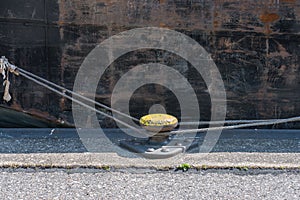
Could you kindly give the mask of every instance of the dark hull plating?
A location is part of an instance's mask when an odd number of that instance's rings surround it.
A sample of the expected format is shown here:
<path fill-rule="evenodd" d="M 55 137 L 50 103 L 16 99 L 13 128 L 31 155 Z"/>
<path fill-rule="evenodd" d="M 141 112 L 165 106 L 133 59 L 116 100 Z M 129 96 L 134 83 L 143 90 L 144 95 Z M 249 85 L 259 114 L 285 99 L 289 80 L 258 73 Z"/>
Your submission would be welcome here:
<path fill-rule="evenodd" d="M 20 4 L 18 0 L 2 0 L 0 4 L 0 54 L 9 58 L 13 63 L 49 80 L 71 89 L 77 72 L 83 60 L 95 46 L 110 36 L 132 28 L 152 26 L 169 28 L 186 34 L 198 42 L 211 54 L 223 78 L 227 94 L 227 119 L 250 119 L 283 118 L 300 114 L 299 71 L 300 33 L 300 1 L 294 0 L 254 0 L 237 1 L 233 0 L 212 1 L 208 0 L 186 1 L 162 0 L 149 0 L 145 1 L 131 0 L 60 0 L 56 1 L 48 0 L 29 0 L 24 4 Z M 120 76 L 137 64 L 148 62 L 160 62 L 174 67 L 187 77 L 195 90 L 199 99 L 202 120 L 210 119 L 210 102 L 209 95 L 205 92 L 207 88 L 201 77 L 195 75 L 192 67 L 185 61 L 167 52 L 149 50 L 135 52 L 122 57 L 114 62 L 102 79 L 96 97 L 100 101 L 110 105 L 110 95 Z M 20 107 L 25 110 L 32 109 L 49 113 L 57 118 L 72 121 L 71 112 L 71 103 L 57 95 L 31 82 L 20 77 L 13 77 L 11 91 L 14 100 L 7 105 Z M 151 105 L 159 103 L 164 105 L 169 113 L 179 116 L 180 111 L 178 102 L 172 93 L 164 88 L 155 85 L 141 88 L 132 96 L 130 111 L 132 115 L 138 117 L 146 114 Z M 100 117 L 103 125 L 112 126 L 111 122 Z"/>

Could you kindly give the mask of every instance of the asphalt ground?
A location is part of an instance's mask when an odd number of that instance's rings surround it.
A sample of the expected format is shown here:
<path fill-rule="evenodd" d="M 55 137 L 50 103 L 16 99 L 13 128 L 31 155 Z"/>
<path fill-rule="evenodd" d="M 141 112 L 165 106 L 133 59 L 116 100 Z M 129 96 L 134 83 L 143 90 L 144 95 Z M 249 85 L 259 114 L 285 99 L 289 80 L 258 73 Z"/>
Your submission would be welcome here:
<path fill-rule="evenodd" d="M 10 128 L 2 129 L 0 127 L 0 153 L 76 153 L 89 152 L 90 150 L 86 148 L 86 143 L 83 143 L 76 130 L 77 129 L 65 129 L 61 128 L 57 129 L 43 128 L 28 129 L 20 128 Z M 300 153 L 300 130 L 288 130 L 284 129 L 280 130 L 264 129 L 241 129 L 237 130 L 224 130 L 219 138 L 217 144 L 212 148 L 211 152 L 237 152 L 280 153 Z M 131 136 L 127 135 L 118 129 L 103 129 L 104 134 L 97 132 L 94 130 L 87 131 L 87 135 L 83 136 L 85 141 L 89 140 L 93 143 L 98 144 L 97 153 L 114 152 L 118 149 L 119 141 L 132 138 Z M 204 140 L 205 134 L 200 133 L 196 136 L 188 134 L 179 137 L 176 139 L 183 139 L 192 137 L 193 143 L 197 143 L 201 144 Z M 196 153 L 200 150 L 196 147 L 188 150 L 188 153 Z"/>
<path fill-rule="evenodd" d="M 300 175 L 299 171 L 273 170 L 250 170 L 246 171 L 242 170 L 207 170 L 195 171 L 191 170 L 187 172 L 177 171 L 172 171 L 160 172 L 148 170 L 121 170 L 117 171 L 89 170 L 79 170 L 54 169 L 50 170 L 30 169 L 2 169 L 0 172 L 0 199 L 20 199 L 105 199 L 198 199 L 270 199 L 274 200 L 279 199 L 300 199 Z"/>
<path fill-rule="evenodd" d="M 146 159 L 125 149 L 117 145 L 119 141 L 129 137 L 117 129 L 105 129 L 102 135 L 97 132 L 96 136 L 92 134 L 86 136 L 86 138 L 80 138 L 75 129 L 0 129 L 0 166 L 7 167 L 12 166 L 37 167 L 41 166 L 48 167 L 96 167 L 107 166 L 120 168 L 125 167 L 138 167 L 145 168 L 149 167 L 166 168 L 173 168 L 183 163 L 188 163 L 198 168 L 204 166 L 206 167 L 217 168 L 239 167 L 244 166 L 252 168 L 288 168 L 295 169 L 300 167 L 300 131 L 296 130 L 232 130 L 224 131 L 210 153 L 199 153 L 199 149 L 197 145 L 190 149 L 186 153 L 166 159 Z M 193 142 L 201 144 L 205 135 L 199 134 Z M 97 144 L 95 149 L 89 147 L 88 144 Z"/>
<path fill-rule="evenodd" d="M 196 144 L 185 153 L 166 159 L 146 159 L 118 146 L 119 141 L 131 138 L 119 130 L 115 129 L 106 129 L 103 135 L 87 135 L 83 142 L 77 133 L 75 129 L 0 129 L 0 199 L 137 199 L 257 199 L 300 199 L 300 131 L 296 130 L 238 130 L 224 131 L 210 153 L 199 153 L 199 149 Z M 198 134 L 193 142 L 201 144 L 204 138 L 203 134 Z M 87 145 L 97 143 L 97 149 L 92 149 Z M 182 168 L 183 164 L 187 164 L 187 171 Z M 183 137 L 189 138 L 189 134 Z"/>

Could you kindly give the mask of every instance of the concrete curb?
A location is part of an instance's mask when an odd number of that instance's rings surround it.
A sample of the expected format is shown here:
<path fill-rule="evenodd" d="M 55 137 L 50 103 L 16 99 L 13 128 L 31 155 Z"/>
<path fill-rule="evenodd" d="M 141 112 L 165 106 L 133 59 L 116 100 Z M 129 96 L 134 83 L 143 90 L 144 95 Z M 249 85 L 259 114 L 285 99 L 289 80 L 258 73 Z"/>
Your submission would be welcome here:
<path fill-rule="evenodd" d="M 101 169 L 114 168 L 149 168 L 159 170 L 164 170 L 173 169 L 183 163 L 188 163 L 193 167 L 199 169 L 211 169 L 209 168 L 218 169 L 237 168 L 246 169 L 250 168 L 261 169 L 300 169 L 300 153 L 220 153 L 198 154 L 185 154 L 167 159 L 150 160 L 142 158 L 131 158 L 121 157 L 115 153 L 52 153 L 50 154 L 42 153 L 40 154 L 0 154 L 0 168 L 64 168 L 68 169 L 73 168 L 97 168 Z"/>

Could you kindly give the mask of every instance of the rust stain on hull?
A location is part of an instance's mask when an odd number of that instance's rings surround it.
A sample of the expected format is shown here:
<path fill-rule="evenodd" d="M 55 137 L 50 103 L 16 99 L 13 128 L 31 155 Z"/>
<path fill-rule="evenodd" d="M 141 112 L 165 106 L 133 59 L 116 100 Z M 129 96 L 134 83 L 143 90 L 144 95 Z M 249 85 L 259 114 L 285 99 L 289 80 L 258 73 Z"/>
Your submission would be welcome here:
<path fill-rule="evenodd" d="M 286 117 L 300 114 L 300 95 L 298 91 L 299 85 L 297 81 L 300 77 L 299 71 L 300 33 L 300 8 L 299 1 L 286 0 L 274 1 L 254 1 L 250 0 L 240 1 L 232 0 L 212 1 L 208 0 L 196 1 L 184 1 L 162 0 L 157 1 L 119 0 L 58 0 L 51 11 L 55 17 L 47 19 L 42 28 L 35 28 L 19 25 L 14 29 L 16 33 L 12 34 L 4 31 L 9 30 L 14 26 L 4 27 L 0 31 L 2 45 L 0 49 L 2 53 L 11 52 L 6 56 L 15 59 L 17 65 L 24 66 L 30 66 L 31 71 L 71 89 L 78 69 L 86 56 L 97 45 L 112 35 L 134 28 L 151 26 L 169 28 L 182 32 L 193 38 L 209 52 L 217 65 L 222 75 L 227 92 L 228 102 L 228 117 L 233 119 Z M 139 63 L 148 62 L 161 62 L 176 69 L 184 74 L 195 89 L 203 107 L 202 117 L 209 120 L 210 110 L 210 102 L 209 95 L 204 92 L 207 88 L 202 79 L 196 76 L 191 66 L 185 61 L 167 52 L 155 52 L 150 50 L 132 53 L 118 59 L 105 73 L 97 89 L 97 99 L 109 105 L 111 93 L 116 83 L 122 75 Z M 34 108 L 48 112 L 58 118 L 71 115 L 71 103 L 43 89 L 25 81 L 16 80 L 12 93 L 17 103 L 26 109 Z M 163 88 L 154 86 L 147 88 L 143 88 L 135 95 L 136 101 L 132 103 L 132 114 L 137 116 L 139 111 L 145 112 L 152 103 L 160 103 L 176 114 L 179 110 L 169 105 L 176 103 L 171 94 Z M 51 68 L 41 68 L 46 62 Z M 31 36 L 38 33 L 38 38 L 33 40 Z M 17 33 L 25 30 L 30 32 L 23 34 Z M 13 17 L 20 12 L 12 12 Z M 45 36 L 46 29 L 51 31 Z"/>
<path fill-rule="evenodd" d="M 280 17 L 278 14 L 274 13 L 265 13 L 263 14 L 259 17 L 262 22 L 265 23 L 271 23 L 276 21 L 281 18 Z"/>

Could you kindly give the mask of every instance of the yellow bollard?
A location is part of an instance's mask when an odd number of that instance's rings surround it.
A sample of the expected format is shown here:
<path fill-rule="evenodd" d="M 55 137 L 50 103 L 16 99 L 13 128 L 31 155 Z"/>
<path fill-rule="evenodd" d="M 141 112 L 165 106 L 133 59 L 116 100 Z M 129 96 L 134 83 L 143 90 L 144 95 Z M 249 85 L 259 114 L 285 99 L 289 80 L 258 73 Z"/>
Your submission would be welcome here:
<path fill-rule="evenodd" d="M 140 125 L 145 129 L 152 132 L 164 132 L 173 130 L 178 124 L 178 122 L 177 118 L 171 115 L 165 114 L 148 114 L 150 115 L 146 115 L 141 118 L 140 119 Z"/>

